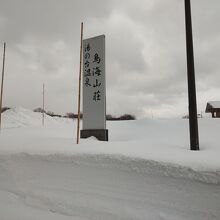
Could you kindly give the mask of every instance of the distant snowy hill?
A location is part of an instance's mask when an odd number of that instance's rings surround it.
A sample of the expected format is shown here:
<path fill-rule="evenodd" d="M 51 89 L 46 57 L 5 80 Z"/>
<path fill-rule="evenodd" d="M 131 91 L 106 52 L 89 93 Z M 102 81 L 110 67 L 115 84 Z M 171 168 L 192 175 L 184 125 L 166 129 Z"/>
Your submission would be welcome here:
<path fill-rule="evenodd" d="M 22 107 L 14 107 L 16 108 L 12 108 L 6 111 L 2 114 L 3 126 L 5 128 L 19 127 L 28 126 L 40 126 L 42 123 L 42 114 L 37 112 L 33 112 L 32 110 L 26 109 Z M 61 119 L 54 117 L 55 118 L 48 116 L 46 113 L 45 115 L 45 120 L 47 121 L 47 125 L 49 124 L 53 124 L 62 121 L 66 121 L 65 119 Z"/>

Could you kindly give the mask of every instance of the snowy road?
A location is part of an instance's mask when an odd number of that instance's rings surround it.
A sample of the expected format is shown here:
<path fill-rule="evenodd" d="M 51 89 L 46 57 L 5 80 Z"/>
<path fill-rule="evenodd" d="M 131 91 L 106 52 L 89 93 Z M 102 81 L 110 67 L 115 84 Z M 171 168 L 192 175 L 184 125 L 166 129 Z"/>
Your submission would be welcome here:
<path fill-rule="evenodd" d="M 189 219 L 196 220 L 203 220 L 220 219 L 220 185 L 215 185 L 202 183 L 186 179 L 167 177 L 150 173 L 140 173 L 133 170 L 128 171 L 103 164 L 98 163 L 96 160 L 85 163 L 79 159 L 77 161 L 53 159 L 41 156 L 32 157 L 29 155 L 25 154 L 21 155 L 0 156 L 0 220 L 32 220 L 37 219 L 46 220 L 55 219 L 64 220 L 68 219 L 80 220 L 89 219 L 94 220 L 139 219 L 162 220 L 160 219 L 175 220 Z"/>

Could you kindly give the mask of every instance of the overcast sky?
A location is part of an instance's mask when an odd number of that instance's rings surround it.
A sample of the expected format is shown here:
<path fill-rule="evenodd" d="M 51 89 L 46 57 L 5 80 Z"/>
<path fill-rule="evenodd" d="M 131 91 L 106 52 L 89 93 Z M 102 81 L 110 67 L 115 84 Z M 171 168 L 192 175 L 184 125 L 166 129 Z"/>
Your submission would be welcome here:
<path fill-rule="evenodd" d="M 7 41 L 5 77 L 4 106 L 21 106 L 32 109 L 41 106 L 42 100 L 42 84 L 45 83 L 46 89 L 46 109 L 52 111 L 60 113 L 77 112 L 77 98 L 79 62 L 80 22 L 84 21 L 84 38 L 106 34 L 106 64 L 107 92 L 107 114 L 118 115 L 126 113 L 134 114 L 139 117 L 180 117 L 188 112 L 185 37 L 184 0 L 178 0 L 82 0 L 0 0 L 0 57 L 2 61 L 3 42 Z M 207 100 L 220 100 L 220 4 L 219 0 L 191 0 L 193 24 L 195 61 L 198 112 L 204 112 Z"/>

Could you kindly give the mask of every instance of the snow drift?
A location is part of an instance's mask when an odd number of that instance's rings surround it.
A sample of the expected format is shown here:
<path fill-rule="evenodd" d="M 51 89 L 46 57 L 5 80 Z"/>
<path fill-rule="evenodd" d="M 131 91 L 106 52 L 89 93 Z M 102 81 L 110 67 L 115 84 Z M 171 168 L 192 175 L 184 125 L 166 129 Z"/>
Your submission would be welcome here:
<path fill-rule="evenodd" d="M 75 145 L 76 123 L 77 122 L 69 119 L 46 117 L 46 122 L 43 128 L 41 124 L 41 114 L 20 107 L 3 112 L 3 128 L 0 135 L 0 155 L 28 155 L 34 157 L 41 157 L 47 160 L 66 160 L 77 161 L 81 163 L 89 163 L 93 165 L 100 165 L 112 167 L 116 167 L 126 170 L 134 170 L 145 173 L 156 173 L 161 175 L 179 177 L 189 178 L 212 183 L 220 183 L 220 159 L 219 161 L 220 150 L 219 141 L 220 119 L 204 118 L 199 119 L 200 146 L 201 150 L 199 152 L 189 151 L 188 120 L 184 119 L 145 119 L 133 121 L 118 121 L 108 122 L 107 126 L 109 130 L 109 142 L 101 142 L 92 138 L 81 140 L 79 145 Z"/>

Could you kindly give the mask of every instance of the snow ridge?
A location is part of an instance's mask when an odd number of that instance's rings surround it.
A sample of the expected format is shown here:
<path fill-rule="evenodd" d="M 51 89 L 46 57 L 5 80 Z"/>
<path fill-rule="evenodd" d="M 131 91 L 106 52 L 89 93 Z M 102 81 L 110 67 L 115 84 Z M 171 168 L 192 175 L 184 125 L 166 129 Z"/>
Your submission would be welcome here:
<path fill-rule="evenodd" d="M 157 161 L 138 158 L 133 158 L 120 155 L 92 154 L 79 154 L 71 155 L 61 154 L 39 155 L 35 154 L 19 153 L 20 154 L 8 155 L 0 155 L 0 159 L 13 158 L 21 160 L 27 160 L 44 161 L 51 162 L 68 163 L 72 163 L 96 167 L 103 167 L 111 169 L 116 168 L 123 171 L 131 172 L 135 172 L 145 174 L 150 174 L 164 176 L 168 177 L 181 178 L 193 180 L 211 184 L 220 184 L 220 171 L 213 172 L 209 171 L 198 171 L 191 168 L 175 164 L 162 162 L 157 162 Z"/>

